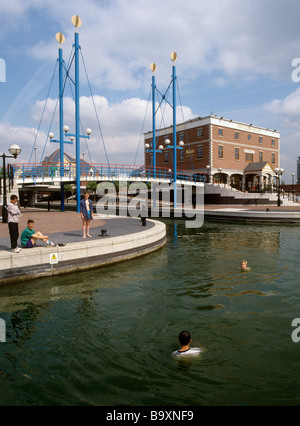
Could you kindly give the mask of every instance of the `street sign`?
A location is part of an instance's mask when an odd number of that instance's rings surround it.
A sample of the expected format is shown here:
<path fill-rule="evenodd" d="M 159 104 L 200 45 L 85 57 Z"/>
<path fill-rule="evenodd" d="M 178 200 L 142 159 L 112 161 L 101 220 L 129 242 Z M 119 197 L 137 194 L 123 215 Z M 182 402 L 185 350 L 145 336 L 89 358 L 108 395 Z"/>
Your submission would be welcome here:
<path fill-rule="evenodd" d="M 50 256 L 50 265 L 58 264 L 58 253 L 51 253 Z"/>

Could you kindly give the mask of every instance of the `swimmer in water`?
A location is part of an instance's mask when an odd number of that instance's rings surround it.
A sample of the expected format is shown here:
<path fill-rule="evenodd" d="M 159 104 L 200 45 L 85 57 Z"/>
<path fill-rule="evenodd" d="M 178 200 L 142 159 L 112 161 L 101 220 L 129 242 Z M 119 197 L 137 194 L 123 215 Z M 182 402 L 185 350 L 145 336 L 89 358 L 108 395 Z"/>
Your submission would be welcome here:
<path fill-rule="evenodd" d="M 241 263 L 241 272 L 249 272 L 250 270 L 250 269 L 247 264 L 247 261 L 246 260 L 242 260 Z"/>
<path fill-rule="evenodd" d="M 176 357 L 181 356 L 199 355 L 202 351 L 200 348 L 190 348 L 191 338 L 191 334 L 187 331 L 182 331 L 179 335 L 178 339 L 181 346 L 182 347 L 178 350 L 173 352 L 172 355 Z"/>

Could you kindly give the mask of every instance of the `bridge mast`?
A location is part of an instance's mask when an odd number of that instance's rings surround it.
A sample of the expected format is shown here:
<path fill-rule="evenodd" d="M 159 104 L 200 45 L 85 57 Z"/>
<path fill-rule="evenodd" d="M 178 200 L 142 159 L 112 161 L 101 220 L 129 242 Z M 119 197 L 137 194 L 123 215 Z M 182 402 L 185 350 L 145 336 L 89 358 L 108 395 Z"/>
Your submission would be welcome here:
<path fill-rule="evenodd" d="M 63 66 L 64 62 L 62 56 L 62 50 L 60 46 L 59 53 L 59 94 L 60 116 L 60 140 L 53 140 L 54 134 L 49 132 L 49 135 L 51 142 L 56 142 L 60 143 L 60 166 L 61 188 L 61 210 L 64 211 L 64 185 L 62 181 L 64 176 L 64 144 L 67 143 L 72 144 L 74 139 L 76 140 L 76 184 L 77 206 L 77 213 L 80 209 L 81 194 L 80 187 L 81 168 L 80 153 L 80 139 L 83 138 L 90 139 L 91 129 L 86 129 L 86 135 L 80 135 L 80 113 L 79 74 L 79 53 L 81 48 L 79 44 L 79 40 L 78 27 L 82 25 L 81 19 L 76 14 L 72 18 L 72 24 L 76 27 L 74 49 L 75 47 L 74 59 L 75 57 L 75 130 L 75 134 L 69 133 L 69 127 L 63 124 L 64 117 L 63 116 L 63 99 L 64 93 L 63 70 Z M 56 38 L 60 44 L 66 40 L 62 33 L 57 33 Z M 64 141 L 64 133 L 72 141 Z M 67 73 L 69 73 L 69 69 Z"/>
<path fill-rule="evenodd" d="M 177 138 L 176 117 L 176 78 L 177 80 L 176 74 L 176 70 L 175 61 L 177 60 L 177 56 L 176 52 L 171 53 L 171 58 L 173 62 L 172 72 L 173 94 L 173 175 L 174 197 L 174 208 L 178 207 L 177 206 Z"/>
<path fill-rule="evenodd" d="M 60 166 L 61 188 L 61 211 L 65 211 L 64 198 L 64 184 L 62 180 L 64 173 L 64 140 L 63 119 L 64 115 L 63 104 L 64 89 L 63 78 L 63 63 L 64 65 L 63 56 L 63 52 L 61 44 L 65 42 L 65 38 L 62 33 L 58 33 L 56 36 L 57 41 L 60 43 L 59 52 L 59 60 L 58 58 L 59 66 L 59 117 L 60 151 Z"/>
<path fill-rule="evenodd" d="M 80 210 L 81 193 L 80 188 L 80 174 L 81 176 L 80 169 L 80 108 L 79 101 L 80 103 L 79 90 L 79 49 L 80 51 L 79 38 L 78 27 L 82 24 L 79 16 L 76 15 L 72 17 L 72 23 L 76 28 L 74 49 L 75 47 L 75 129 L 76 151 L 76 180 L 77 208 L 77 212 L 81 211 Z"/>

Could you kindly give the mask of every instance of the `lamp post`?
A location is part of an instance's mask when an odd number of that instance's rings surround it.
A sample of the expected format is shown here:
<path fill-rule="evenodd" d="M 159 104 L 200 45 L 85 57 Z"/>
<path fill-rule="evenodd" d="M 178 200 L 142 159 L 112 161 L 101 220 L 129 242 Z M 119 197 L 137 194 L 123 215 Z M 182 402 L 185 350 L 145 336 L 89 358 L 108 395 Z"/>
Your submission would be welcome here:
<path fill-rule="evenodd" d="M 222 168 L 218 168 L 219 176 L 219 187 L 221 184 L 221 178 Z"/>
<path fill-rule="evenodd" d="M 292 188 L 293 200 L 294 202 L 294 179 L 295 173 L 292 173 Z"/>
<path fill-rule="evenodd" d="M 210 170 L 211 166 L 209 165 L 206 166 L 208 179 L 207 183 L 210 183 Z"/>
<path fill-rule="evenodd" d="M 62 129 L 65 134 L 66 137 L 69 137 L 70 141 L 62 140 L 62 144 L 73 144 L 74 139 L 76 138 L 76 134 L 69 133 L 69 126 L 65 124 Z M 80 195 L 80 164 L 78 167 L 76 163 L 76 183 L 78 188 L 77 193 L 77 198 L 79 193 L 79 204 L 78 201 L 78 197 L 77 200 L 77 209 L 79 213 Z M 90 139 L 90 136 L 92 132 L 91 128 L 87 128 L 86 131 L 86 135 L 79 135 L 79 138 L 83 138 Z M 56 142 L 61 143 L 61 138 L 58 142 L 58 140 L 54 140 L 54 135 L 53 133 L 49 133 L 50 142 Z M 64 194 L 62 192 L 61 197 L 61 201 L 62 199 L 63 200 Z M 61 179 L 63 176 L 64 174 L 65 173 L 61 171 Z M 79 177 L 79 188 L 78 185 L 78 175 Z M 62 206 L 65 206 L 64 205 L 63 201 L 62 201 Z M 62 211 L 64 211 L 64 207 L 62 207 Z M 63 167 L 61 167 L 61 170 L 63 170 Z M 62 161 L 61 164 L 63 164 Z"/>
<path fill-rule="evenodd" d="M 7 202 L 7 198 L 6 177 L 6 158 L 12 158 L 16 159 L 21 152 L 22 152 L 21 148 L 17 145 L 13 144 L 9 149 L 9 151 L 11 155 L 7 155 L 4 153 L 2 154 L 3 164 L 3 196 L 2 217 L 2 223 L 7 223 L 8 221 Z"/>
<path fill-rule="evenodd" d="M 275 171 L 277 178 L 277 189 L 278 193 L 277 206 L 281 206 L 280 193 L 280 178 L 284 172 L 284 169 L 281 169 L 277 168 L 273 171 Z"/>

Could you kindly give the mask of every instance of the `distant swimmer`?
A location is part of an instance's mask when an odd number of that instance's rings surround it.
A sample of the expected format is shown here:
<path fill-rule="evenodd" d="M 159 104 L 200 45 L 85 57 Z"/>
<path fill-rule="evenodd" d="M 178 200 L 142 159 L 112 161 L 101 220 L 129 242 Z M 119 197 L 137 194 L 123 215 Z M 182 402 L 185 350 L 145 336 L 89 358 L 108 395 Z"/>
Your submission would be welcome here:
<path fill-rule="evenodd" d="M 246 260 L 242 260 L 241 263 L 241 272 L 249 272 L 251 269 L 248 267 L 247 262 Z"/>
<path fill-rule="evenodd" d="M 198 355 L 202 352 L 202 348 L 190 348 L 190 344 L 192 340 L 191 338 L 191 334 L 187 331 L 182 331 L 179 335 L 178 339 L 181 346 L 182 347 L 178 350 L 173 352 L 172 356 L 176 357 L 189 356 L 193 356 Z"/>

